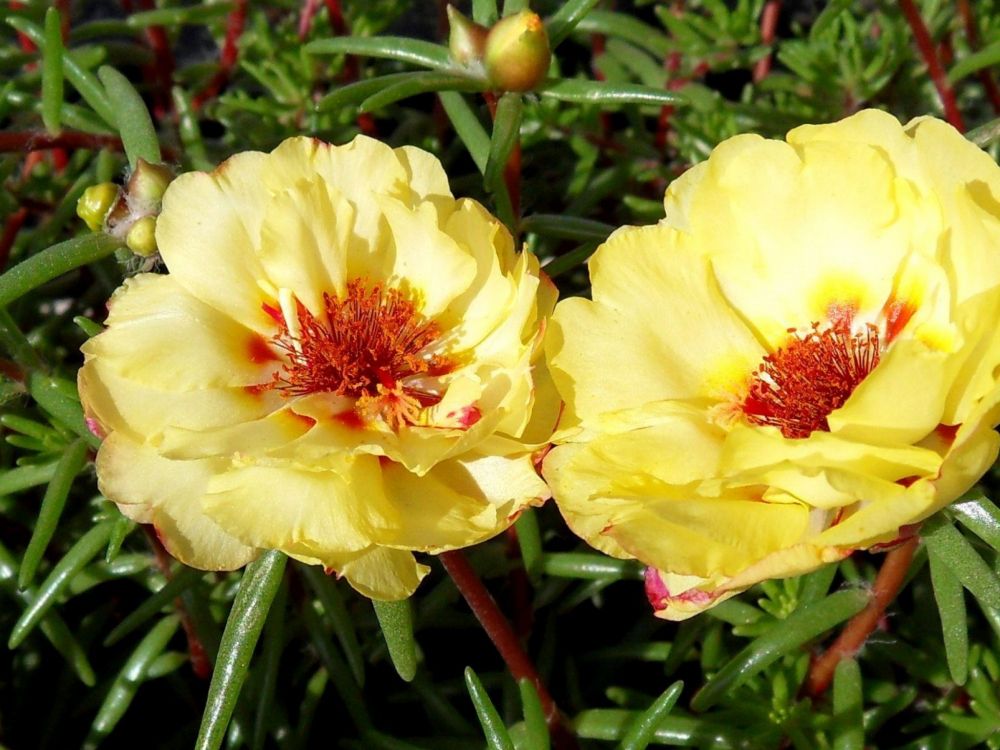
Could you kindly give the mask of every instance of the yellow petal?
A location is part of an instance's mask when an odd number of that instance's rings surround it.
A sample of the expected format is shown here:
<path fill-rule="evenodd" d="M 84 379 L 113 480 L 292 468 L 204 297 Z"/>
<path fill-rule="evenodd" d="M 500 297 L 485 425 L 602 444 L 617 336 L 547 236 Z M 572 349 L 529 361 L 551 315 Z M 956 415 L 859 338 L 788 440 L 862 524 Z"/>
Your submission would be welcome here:
<path fill-rule="evenodd" d="M 387 601 L 397 601 L 409 597 L 429 571 L 427 566 L 417 563 L 412 554 L 406 551 L 376 547 L 340 566 L 338 573 L 347 579 L 351 586 L 361 594 L 372 599 Z"/>
<path fill-rule="evenodd" d="M 97 462 L 100 489 L 105 496 L 117 503 L 128 516 L 140 522 L 153 524 L 162 543 L 171 554 L 185 564 L 204 570 L 235 570 L 258 556 L 258 549 L 240 542 L 202 512 L 201 502 L 210 478 L 218 468 L 218 460 L 171 461 L 117 433 L 113 433 L 103 443 L 98 453 Z"/>
<path fill-rule="evenodd" d="M 307 555 L 334 565 L 343 553 L 357 552 L 368 548 L 375 537 L 399 522 L 382 491 L 378 460 L 373 457 L 343 457 L 339 471 L 318 471 L 283 463 L 236 466 L 211 478 L 203 506 L 210 518 L 245 543 L 256 547 L 279 549 L 290 554 Z"/>
<path fill-rule="evenodd" d="M 763 350 L 720 294 L 706 259 L 677 245 L 677 233 L 664 226 L 619 229 L 590 261 L 594 302 L 575 297 L 558 304 L 547 333 L 546 352 L 552 373 L 567 405 L 560 428 L 593 421 L 597 414 L 666 399 L 696 398 L 720 394 L 744 379 L 762 357 Z"/>

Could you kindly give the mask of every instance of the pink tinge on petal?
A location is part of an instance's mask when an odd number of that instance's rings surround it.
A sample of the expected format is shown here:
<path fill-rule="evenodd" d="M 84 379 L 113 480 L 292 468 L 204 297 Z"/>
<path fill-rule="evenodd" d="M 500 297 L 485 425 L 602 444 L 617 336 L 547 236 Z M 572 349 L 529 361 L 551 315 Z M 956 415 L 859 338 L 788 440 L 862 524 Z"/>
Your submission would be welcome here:
<path fill-rule="evenodd" d="M 657 611 L 666 609 L 674 602 L 680 602 L 698 605 L 705 605 L 711 602 L 716 598 L 715 594 L 694 588 L 677 595 L 672 595 L 666 585 L 657 569 L 652 567 L 646 567 L 644 575 L 646 595 L 652 607 Z"/>
<path fill-rule="evenodd" d="M 88 429 L 95 436 L 102 440 L 106 437 L 106 433 L 103 427 L 98 420 L 92 417 L 86 417 L 85 422 Z"/>
<path fill-rule="evenodd" d="M 921 523 L 904 525 L 899 528 L 898 536 L 887 542 L 876 544 L 869 548 L 869 552 L 884 552 L 893 549 L 914 536 L 920 528 Z"/>
<path fill-rule="evenodd" d="M 458 423 L 461 429 L 468 429 L 478 422 L 482 416 L 481 412 L 475 405 L 469 405 L 455 411 L 450 412 L 446 415 L 450 419 L 455 419 Z"/>

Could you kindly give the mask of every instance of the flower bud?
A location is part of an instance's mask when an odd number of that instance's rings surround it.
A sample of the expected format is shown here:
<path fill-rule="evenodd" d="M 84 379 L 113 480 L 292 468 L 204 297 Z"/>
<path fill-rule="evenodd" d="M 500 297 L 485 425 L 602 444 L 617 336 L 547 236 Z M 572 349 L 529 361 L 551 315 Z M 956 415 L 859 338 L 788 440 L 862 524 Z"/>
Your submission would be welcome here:
<path fill-rule="evenodd" d="M 76 208 L 77 215 L 84 220 L 90 230 L 95 232 L 103 229 L 108 215 L 119 199 L 119 188 L 112 183 L 103 183 L 87 188 L 78 200 Z"/>
<path fill-rule="evenodd" d="M 156 218 L 152 216 L 144 216 L 133 223 L 126 236 L 126 246 L 136 254 L 145 257 L 153 255 L 157 250 L 155 235 Z"/>
<path fill-rule="evenodd" d="M 172 170 L 164 164 L 152 164 L 140 158 L 128 181 L 126 188 L 128 196 L 129 207 L 135 213 L 146 214 L 159 212 L 161 200 L 166 188 L 174 177 Z"/>
<path fill-rule="evenodd" d="M 546 29 L 540 17 L 531 11 L 523 11 L 502 19 L 490 29 L 486 42 L 484 57 L 487 74 L 491 82 L 496 88 L 506 91 L 525 91 L 535 88 L 546 76 L 551 60 L 551 56 Z"/>
<path fill-rule="evenodd" d="M 452 59 L 456 62 L 466 67 L 481 67 L 488 29 L 470 20 L 453 6 L 449 4 L 447 10 L 450 25 L 449 46 Z"/>

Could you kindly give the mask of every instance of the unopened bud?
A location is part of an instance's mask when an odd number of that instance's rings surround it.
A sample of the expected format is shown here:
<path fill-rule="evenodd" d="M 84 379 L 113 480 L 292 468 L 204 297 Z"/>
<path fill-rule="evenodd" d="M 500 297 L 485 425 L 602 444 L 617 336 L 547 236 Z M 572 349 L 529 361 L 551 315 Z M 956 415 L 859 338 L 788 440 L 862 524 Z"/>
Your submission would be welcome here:
<path fill-rule="evenodd" d="M 76 212 L 79 217 L 84 220 L 91 231 L 99 231 L 104 228 L 106 219 L 109 213 L 119 200 L 119 188 L 112 183 L 102 183 L 87 188 L 77 202 Z"/>
<path fill-rule="evenodd" d="M 174 177 L 172 170 L 164 164 L 152 164 L 140 158 L 137 163 L 128 181 L 127 188 L 129 207 L 134 213 L 158 213 L 162 197 L 167 187 Z"/>
<path fill-rule="evenodd" d="M 133 223 L 126 236 L 126 246 L 136 254 L 145 257 L 153 255 L 157 250 L 155 235 L 156 218 L 152 216 L 144 216 Z"/>
<path fill-rule="evenodd" d="M 551 61 L 551 56 L 546 29 L 540 17 L 531 11 L 523 11 L 502 19 L 490 29 L 486 42 L 484 57 L 487 74 L 492 84 L 498 89 L 506 91 L 528 91 L 539 85 L 546 75 Z"/>
<path fill-rule="evenodd" d="M 481 66 L 487 35 L 490 31 L 483 26 L 472 21 L 464 15 L 453 6 L 449 4 L 447 10 L 450 25 L 449 46 L 452 59 L 466 67 L 474 67 Z"/>

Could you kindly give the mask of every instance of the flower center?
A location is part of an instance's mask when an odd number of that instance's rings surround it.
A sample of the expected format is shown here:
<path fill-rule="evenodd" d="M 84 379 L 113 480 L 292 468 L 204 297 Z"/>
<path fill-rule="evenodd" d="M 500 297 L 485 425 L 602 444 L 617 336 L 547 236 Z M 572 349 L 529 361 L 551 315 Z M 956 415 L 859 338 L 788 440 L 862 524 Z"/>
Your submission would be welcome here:
<path fill-rule="evenodd" d="M 840 322 L 824 328 L 815 323 L 806 333 L 797 333 L 791 342 L 766 357 L 752 376 L 748 392 L 742 404 L 742 412 L 751 424 L 777 426 L 786 438 L 806 438 L 815 430 L 829 431 L 827 416 L 843 405 L 857 387 L 878 364 L 882 352 L 878 329 L 870 324 L 858 333 L 852 333 L 847 323 Z"/>
<path fill-rule="evenodd" d="M 273 338 L 274 345 L 286 354 L 288 360 L 269 385 L 289 397 L 324 392 L 356 399 L 355 412 L 364 421 L 380 418 L 392 429 L 416 422 L 422 409 L 440 402 L 442 395 L 423 389 L 411 380 L 423 375 L 435 377 L 453 370 L 456 364 L 446 357 L 424 351 L 441 336 L 438 326 L 421 315 L 414 304 L 397 289 L 384 289 L 378 285 L 367 287 L 361 279 L 348 282 L 346 296 L 340 299 L 324 294 L 326 322 L 318 319 L 297 300 L 294 316 L 287 312 L 281 317 L 279 333 Z"/>

